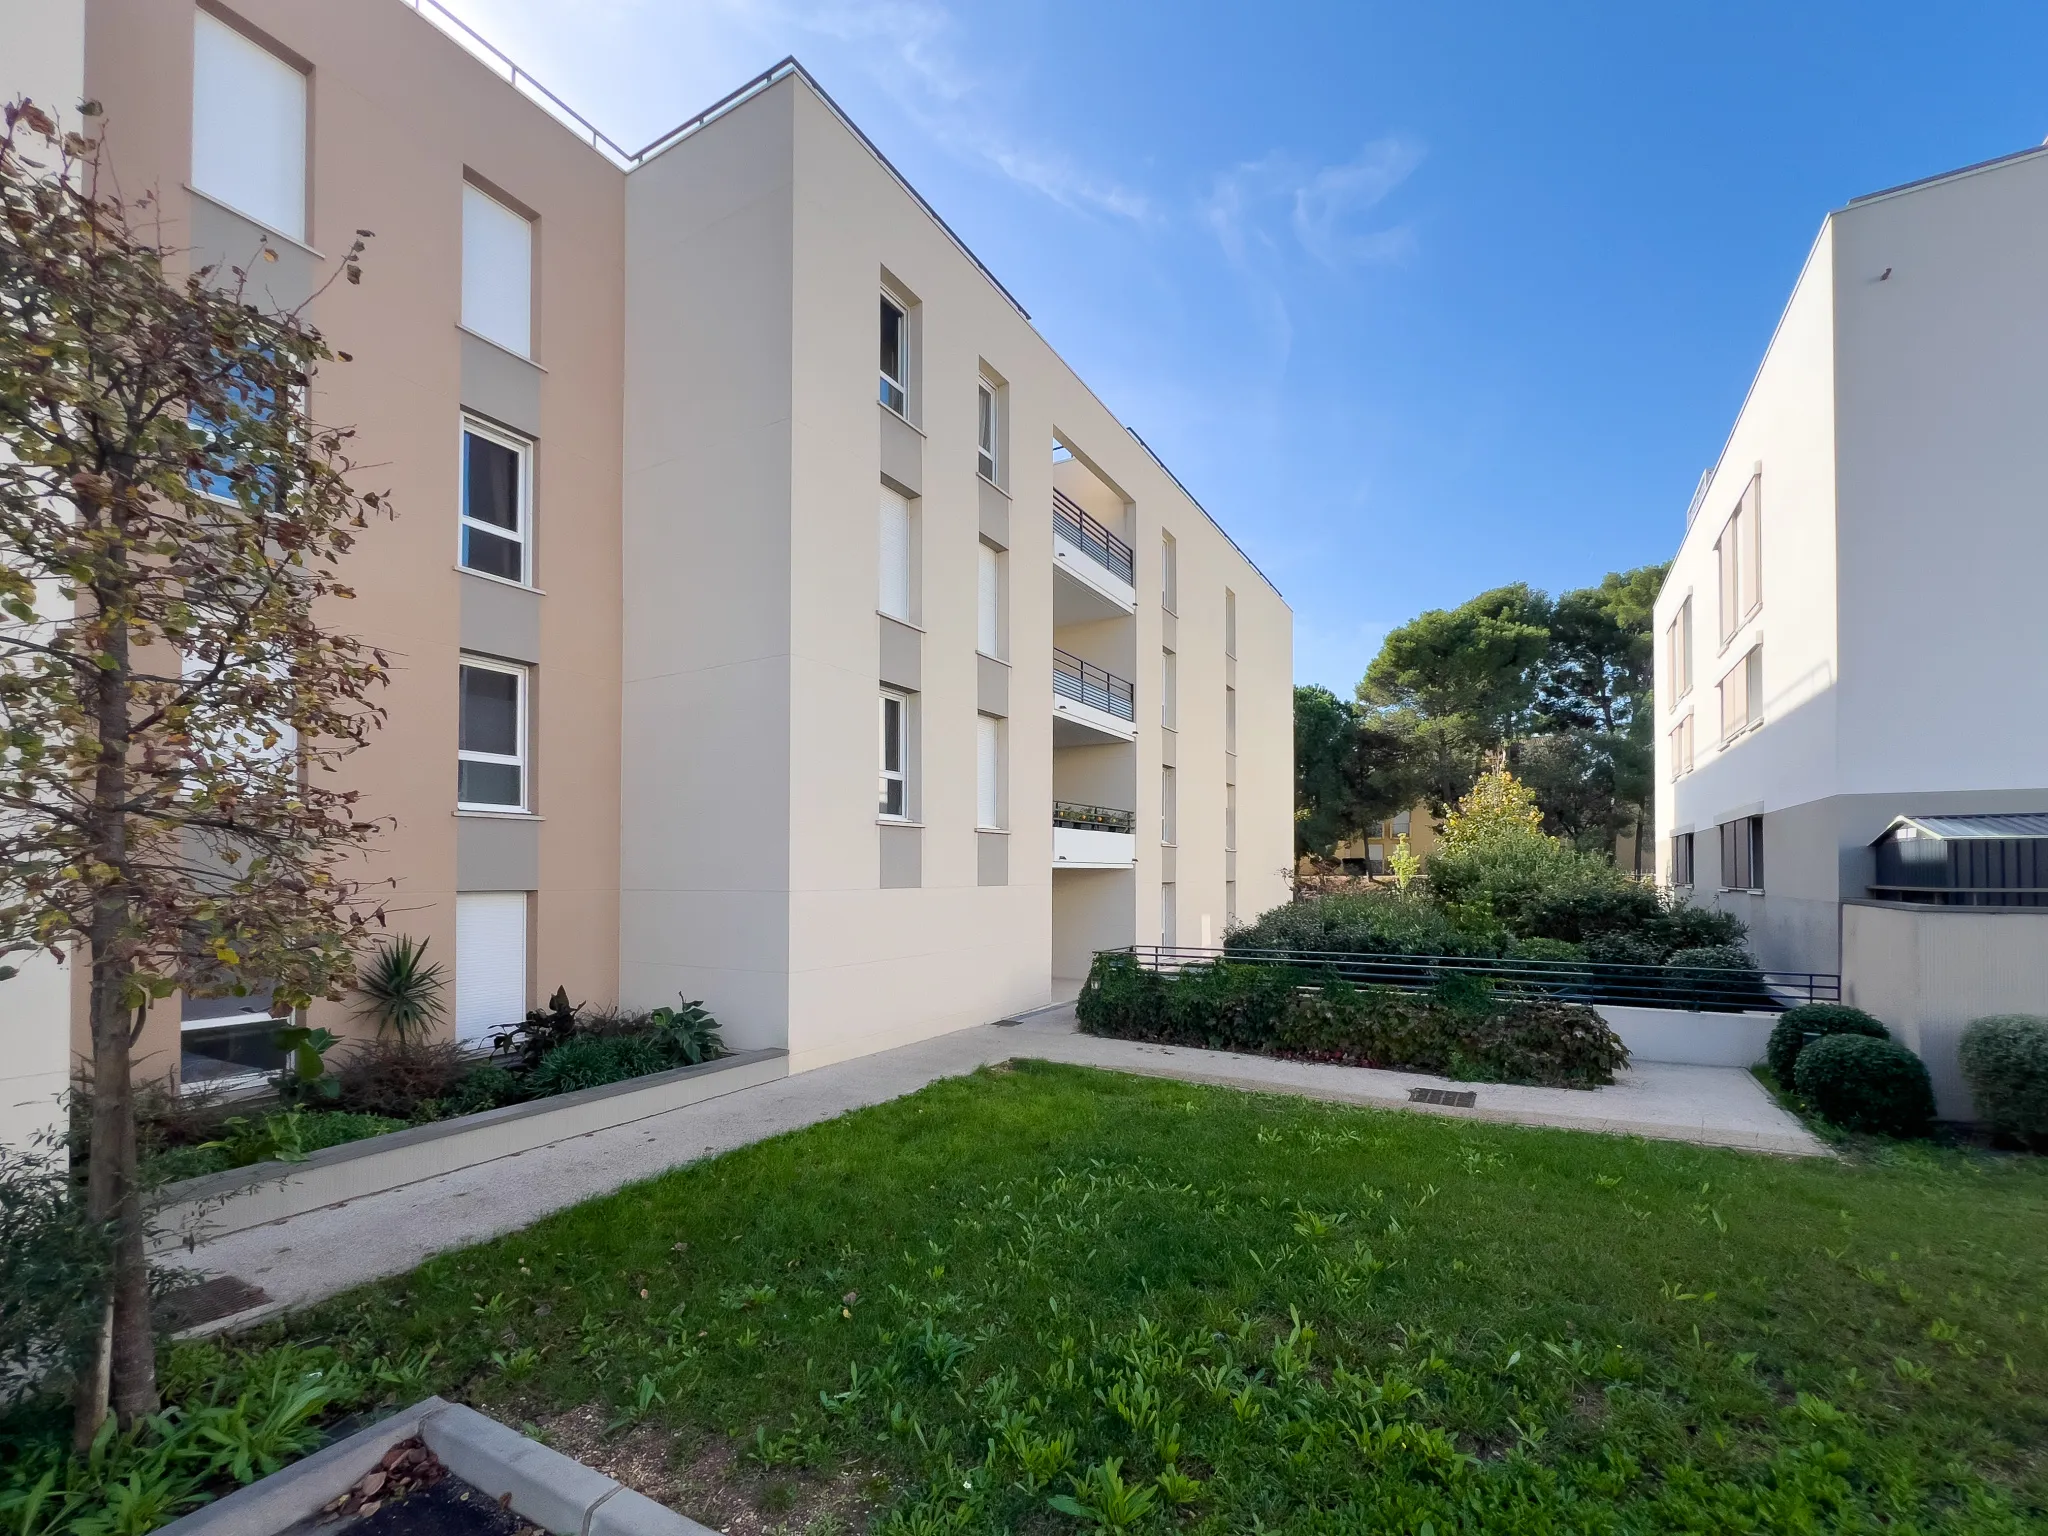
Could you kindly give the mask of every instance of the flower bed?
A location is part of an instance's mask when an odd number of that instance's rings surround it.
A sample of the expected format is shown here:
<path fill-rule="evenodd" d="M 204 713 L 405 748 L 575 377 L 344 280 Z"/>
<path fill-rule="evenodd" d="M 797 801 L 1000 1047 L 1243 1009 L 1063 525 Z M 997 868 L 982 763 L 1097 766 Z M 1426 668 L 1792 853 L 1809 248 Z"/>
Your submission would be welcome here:
<path fill-rule="evenodd" d="M 1129 953 L 1099 954 L 1076 1006 L 1080 1025 L 1088 1034 L 1311 1061 L 1430 1073 L 1465 1080 L 1585 1087 L 1606 1085 L 1628 1061 L 1627 1049 L 1593 1009 L 1580 1004 L 1511 996 L 1470 976 L 1450 975 L 1431 993 L 1408 993 L 1382 987 L 1355 987 L 1330 972 L 1222 960 L 1169 974 L 1145 968 Z"/>

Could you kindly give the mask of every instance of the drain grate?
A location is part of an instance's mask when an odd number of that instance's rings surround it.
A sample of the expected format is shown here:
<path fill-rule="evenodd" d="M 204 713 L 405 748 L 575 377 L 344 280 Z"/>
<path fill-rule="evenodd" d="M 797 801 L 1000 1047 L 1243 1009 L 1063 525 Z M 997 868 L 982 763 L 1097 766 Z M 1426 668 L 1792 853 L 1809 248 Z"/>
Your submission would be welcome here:
<path fill-rule="evenodd" d="M 1409 1092 L 1410 1102 L 1452 1107 L 1471 1108 L 1476 1106 L 1476 1091 L 1457 1091 L 1428 1088 L 1412 1088 Z"/>

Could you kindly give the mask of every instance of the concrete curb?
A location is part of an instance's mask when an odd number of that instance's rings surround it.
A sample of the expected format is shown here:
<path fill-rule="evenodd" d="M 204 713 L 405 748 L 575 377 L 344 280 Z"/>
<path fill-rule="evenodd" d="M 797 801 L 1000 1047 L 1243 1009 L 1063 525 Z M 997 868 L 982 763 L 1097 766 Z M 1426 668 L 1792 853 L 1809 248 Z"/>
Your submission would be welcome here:
<path fill-rule="evenodd" d="M 418 1435 L 453 1474 L 556 1536 L 713 1536 L 709 1529 L 467 1407 L 434 1396 L 162 1528 L 157 1536 L 275 1536 L 313 1517 L 375 1467 L 392 1446 Z"/>
<path fill-rule="evenodd" d="M 170 1184 L 160 1194 L 152 1250 L 161 1253 L 649 1117 L 788 1076 L 788 1052 L 772 1049 L 737 1053 L 712 1062 L 389 1133 L 317 1152 L 297 1163 L 269 1162 Z"/>

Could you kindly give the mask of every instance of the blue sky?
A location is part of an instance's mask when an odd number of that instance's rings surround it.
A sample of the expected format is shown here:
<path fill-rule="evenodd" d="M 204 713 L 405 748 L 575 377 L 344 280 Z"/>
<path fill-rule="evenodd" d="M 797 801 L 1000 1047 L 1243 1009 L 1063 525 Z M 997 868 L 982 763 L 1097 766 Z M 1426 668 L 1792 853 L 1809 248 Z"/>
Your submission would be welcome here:
<path fill-rule="evenodd" d="M 449 0 L 453 8 L 621 142 L 642 143 L 789 52 L 803 62 L 1030 310 L 1040 330 L 1226 526 L 1294 605 L 1297 677 L 1350 693 L 1388 627 L 1516 578 L 1556 591 L 1670 554 L 1697 476 L 1716 454 L 1824 213 L 1853 196 L 2038 143 L 2048 131 L 2048 7 L 1893 4 L 1554 5 L 950 3 L 913 0 Z"/>

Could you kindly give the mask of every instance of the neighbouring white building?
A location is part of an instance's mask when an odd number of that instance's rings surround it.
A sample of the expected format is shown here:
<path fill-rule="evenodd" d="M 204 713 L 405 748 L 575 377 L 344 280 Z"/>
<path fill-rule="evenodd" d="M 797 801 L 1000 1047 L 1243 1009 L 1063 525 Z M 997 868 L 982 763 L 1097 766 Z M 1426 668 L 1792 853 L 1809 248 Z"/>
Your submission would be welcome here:
<path fill-rule="evenodd" d="M 1994 873 L 1958 859 L 1925 885 L 1877 875 L 1876 845 L 1896 820 L 2048 813 L 2048 602 L 2048 146 L 1857 199 L 1826 218 L 1718 461 L 1702 478 L 1656 612 L 1659 871 L 1665 881 L 1744 918 L 1761 962 L 1774 969 L 1843 973 L 1845 995 L 1893 1024 L 1930 1059 L 1945 1114 L 1966 1113 L 1948 1039 L 1966 1019 L 2003 1008 L 2048 1012 L 2048 917 L 2014 861 Z M 2026 824 L 1978 821 L 1947 830 L 1987 842 Z"/>

